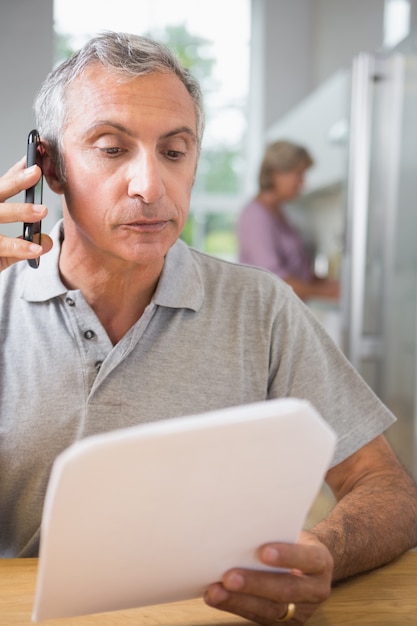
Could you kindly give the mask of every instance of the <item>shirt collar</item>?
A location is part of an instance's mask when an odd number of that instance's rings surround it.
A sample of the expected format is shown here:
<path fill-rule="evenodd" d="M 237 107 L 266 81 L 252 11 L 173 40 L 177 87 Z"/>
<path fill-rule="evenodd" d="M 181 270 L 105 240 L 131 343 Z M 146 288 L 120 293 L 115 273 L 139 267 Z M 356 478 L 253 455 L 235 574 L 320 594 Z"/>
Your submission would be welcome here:
<path fill-rule="evenodd" d="M 188 308 L 195 311 L 199 310 L 202 305 L 204 297 L 204 286 L 197 262 L 195 254 L 182 240 L 177 240 L 167 253 L 163 269 L 153 300 L 158 305 L 174 308 Z"/>
<path fill-rule="evenodd" d="M 154 303 L 161 306 L 175 308 L 186 308 L 196 311 L 201 307 L 204 297 L 204 287 L 194 253 L 189 248 L 183 241 L 179 240 L 170 249 L 166 256 L 164 266 L 153 299 Z M 61 245 L 64 238 L 64 223 L 61 219 L 54 227 L 50 234 L 54 244 L 52 250 L 41 258 L 39 267 L 35 270 L 27 265 L 22 276 L 23 281 L 22 298 L 32 302 L 41 302 L 61 296 L 68 291 L 60 277 L 58 264 Z"/>

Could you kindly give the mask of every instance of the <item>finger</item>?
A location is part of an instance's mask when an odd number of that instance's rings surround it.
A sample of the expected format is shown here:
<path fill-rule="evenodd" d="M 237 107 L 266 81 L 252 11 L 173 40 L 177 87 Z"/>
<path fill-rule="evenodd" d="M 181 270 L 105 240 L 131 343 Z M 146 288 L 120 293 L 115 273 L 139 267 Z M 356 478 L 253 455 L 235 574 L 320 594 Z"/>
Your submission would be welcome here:
<path fill-rule="evenodd" d="M 0 223 L 30 222 L 32 223 L 44 219 L 48 212 L 46 205 L 37 205 L 25 203 L 13 203 L 0 203 Z"/>
<path fill-rule="evenodd" d="M 288 544 L 284 543 L 267 544 L 261 547 L 258 552 L 260 560 L 267 565 L 277 568 L 283 568 L 291 570 L 298 570 L 308 575 L 312 575 L 331 574 L 333 567 L 333 560 L 331 554 L 325 546 L 316 540 L 305 540 L 305 543 Z"/>
<path fill-rule="evenodd" d="M 222 580 L 224 588 L 229 591 L 265 599 L 277 603 L 301 602 L 314 603 L 322 602 L 330 596 L 331 586 L 330 576 L 313 576 L 290 572 L 262 571 L 234 569 L 225 573 Z"/>
<path fill-rule="evenodd" d="M 267 599 L 232 592 L 225 590 L 221 583 L 217 583 L 210 586 L 207 590 L 204 599 L 209 606 L 238 615 L 253 622 L 267 626 L 274 623 L 285 615 L 287 611 L 289 603 L 274 602 Z M 299 624 L 303 624 L 312 614 L 319 605 L 305 603 L 296 605 L 296 611 L 292 620 L 288 622 L 289 626 Z"/>
<path fill-rule="evenodd" d="M 34 165 L 28 168 L 25 168 L 25 160 L 22 159 L 11 168 L 4 175 L 0 177 L 0 202 L 4 202 L 18 193 L 36 184 L 41 176 L 41 170 L 38 165 Z"/>
<path fill-rule="evenodd" d="M 26 241 L 21 238 L 12 238 L 0 235 L 0 269 L 2 270 L 20 260 L 36 258 L 50 251 L 53 245 L 52 239 L 47 235 L 43 234 L 41 239 L 42 245 L 36 244 L 38 243 Z"/>
<path fill-rule="evenodd" d="M 286 603 L 281 605 L 266 600 L 262 601 L 258 598 L 227 592 L 222 585 L 219 583 L 209 587 L 206 592 L 204 599 L 209 606 L 238 615 L 244 618 L 257 623 L 264 623 L 268 624 L 284 615 L 286 610 Z"/>

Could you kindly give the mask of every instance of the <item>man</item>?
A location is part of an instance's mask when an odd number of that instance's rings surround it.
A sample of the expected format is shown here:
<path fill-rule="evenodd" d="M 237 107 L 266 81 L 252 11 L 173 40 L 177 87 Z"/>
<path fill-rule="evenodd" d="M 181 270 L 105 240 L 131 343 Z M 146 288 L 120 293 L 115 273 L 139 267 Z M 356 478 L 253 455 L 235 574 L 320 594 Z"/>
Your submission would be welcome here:
<path fill-rule="evenodd" d="M 395 420 L 353 370 L 290 288 L 268 272 L 221 261 L 189 249 L 178 237 L 186 221 L 203 129 L 201 96 L 197 83 L 162 46 L 139 37 L 108 33 L 95 38 L 48 77 L 36 101 L 37 121 L 43 144 L 43 171 L 52 190 L 63 196 L 63 222 L 57 225 L 50 238 L 42 238 L 42 248 L 18 238 L 0 237 L 0 256 L 4 270 L 0 276 L 0 429 L 0 549 L 3 556 L 36 556 L 43 500 L 51 466 L 57 454 L 80 437 L 144 422 L 283 396 L 308 398 L 339 434 L 339 444 L 326 480 L 339 502 L 330 515 L 293 545 L 274 543 L 259 547 L 259 561 L 291 570 L 287 573 L 233 569 L 206 590 L 206 603 L 266 626 L 280 620 L 302 625 L 330 592 L 332 581 L 384 564 L 417 543 L 417 499 L 415 486 L 390 449 L 382 433 Z M 46 215 L 46 207 L 8 203 L 4 200 L 35 183 L 41 174 L 37 165 L 26 171 L 22 160 L 0 179 L 0 222 L 35 222 Z M 45 252 L 36 271 L 21 261 Z"/>

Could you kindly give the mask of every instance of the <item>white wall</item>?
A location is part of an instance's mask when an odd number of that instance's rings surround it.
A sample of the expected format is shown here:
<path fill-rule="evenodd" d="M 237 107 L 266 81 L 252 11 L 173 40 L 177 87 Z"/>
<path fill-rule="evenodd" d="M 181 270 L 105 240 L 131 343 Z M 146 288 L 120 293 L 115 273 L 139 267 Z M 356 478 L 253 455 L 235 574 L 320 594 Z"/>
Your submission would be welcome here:
<path fill-rule="evenodd" d="M 352 57 L 361 51 L 372 52 L 381 47 L 383 42 L 383 28 L 385 0 L 315 0 L 316 6 L 316 16 L 314 34 L 313 57 L 314 61 L 313 74 L 315 86 L 319 85 L 322 81 L 327 79 L 340 68 L 350 66 Z"/>
<path fill-rule="evenodd" d="M 264 32 L 263 36 L 266 63 L 265 70 L 266 74 L 265 87 L 265 122 L 267 127 L 301 100 L 314 86 L 312 73 L 311 54 L 314 39 L 315 7 L 315 0 L 262 0 L 264 7 Z"/>
<path fill-rule="evenodd" d="M 1 80 L 0 125 L 1 148 L 0 153 L 0 173 L 6 171 L 11 165 L 25 154 L 27 135 L 34 125 L 32 106 L 33 99 L 43 80 L 52 67 L 53 49 L 53 0 L 1 0 L 0 11 L 0 72 Z M 6 227 L 2 226 L 2 232 L 11 232 Z"/>
<path fill-rule="evenodd" d="M 27 134 L 34 125 L 32 106 L 33 99 L 43 79 L 52 67 L 53 49 L 53 0 L 2 0 L 0 8 L 0 69 L 2 89 L 0 125 L 3 149 L 0 153 L 0 167 L 2 172 L 14 160 L 23 155 Z"/>
<path fill-rule="evenodd" d="M 339 69 L 349 66 L 354 55 L 361 51 L 372 51 L 380 47 L 383 41 L 383 17 L 385 0 L 255 0 L 263 4 L 265 31 L 264 40 L 266 64 L 263 69 L 265 73 L 265 112 L 264 116 L 266 128 L 278 120 L 322 82 L 326 80 Z"/>

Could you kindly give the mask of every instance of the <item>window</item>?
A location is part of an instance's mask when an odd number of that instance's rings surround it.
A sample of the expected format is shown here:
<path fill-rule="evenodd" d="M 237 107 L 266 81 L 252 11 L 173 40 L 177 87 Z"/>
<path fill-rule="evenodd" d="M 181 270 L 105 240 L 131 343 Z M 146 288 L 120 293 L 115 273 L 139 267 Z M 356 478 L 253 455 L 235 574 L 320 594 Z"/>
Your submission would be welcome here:
<path fill-rule="evenodd" d="M 385 0 L 384 13 L 384 45 L 387 47 L 393 47 L 409 34 L 410 26 L 410 0 Z"/>
<path fill-rule="evenodd" d="M 151 36 L 164 43 L 174 50 L 200 81 L 204 93 L 206 113 L 206 128 L 199 167 L 193 192 L 189 219 L 182 237 L 194 247 L 225 258 L 235 259 L 237 254 L 235 230 L 236 219 L 244 201 L 244 182 L 246 177 L 245 146 L 247 133 L 250 50 L 250 0 L 214 0 L 204 3 L 191 0 L 125 0 L 78 0 L 54 0 L 54 17 L 56 37 L 56 61 L 60 62 L 92 36 L 103 30 L 116 30 Z"/>

